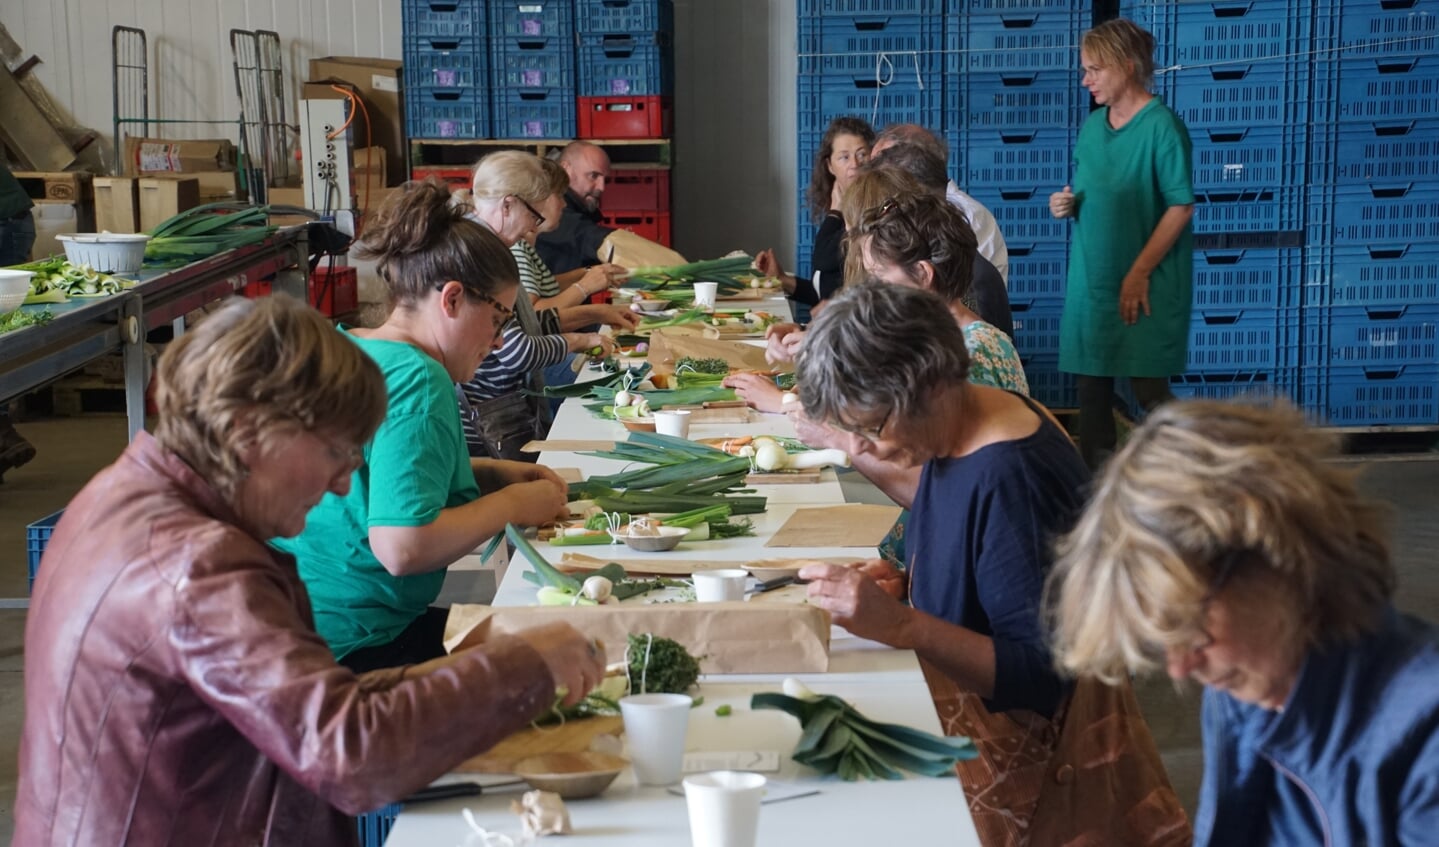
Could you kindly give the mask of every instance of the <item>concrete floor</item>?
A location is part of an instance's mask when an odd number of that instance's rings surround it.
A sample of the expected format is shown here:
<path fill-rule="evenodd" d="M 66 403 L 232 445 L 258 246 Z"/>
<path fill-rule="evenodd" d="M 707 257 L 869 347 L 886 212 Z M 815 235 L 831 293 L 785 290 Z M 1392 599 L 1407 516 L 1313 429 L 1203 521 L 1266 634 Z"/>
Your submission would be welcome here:
<path fill-rule="evenodd" d="M 0 487 L 0 598 L 26 597 L 25 527 L 29 522 L 58 510 L 99 469 L 113 460 L 125 444 L 125 421 L 121 415 L 85 415 L 80 417 L 21 423 L 20 429 L 39 449 L 39 457 L 24 468 L 8 473 Z M 1363 488 L 1393 506 L 1393 547 L 1399 574 L 1398 606 L 1407 611 L 1439 620 L 1439 571 L 1433 566 L 1439 546 L 1439 524 L 1432 519 L 1439 510 L 1439 464 L 1417 458 L 1400 461 L 1366 461 L 1355 466 L 1363 471 Z M 1199 749 L 1197 689 L 1180 692 L 1165 678 L 1145 680 L 1138 687 L 1140 699 L 1177 791 L 1192 811 L 1202 764 Z M 17 750 L 22 720 L 23 610 L 0 609 L 0 844 L 8 843 L 12 837 Z"/>

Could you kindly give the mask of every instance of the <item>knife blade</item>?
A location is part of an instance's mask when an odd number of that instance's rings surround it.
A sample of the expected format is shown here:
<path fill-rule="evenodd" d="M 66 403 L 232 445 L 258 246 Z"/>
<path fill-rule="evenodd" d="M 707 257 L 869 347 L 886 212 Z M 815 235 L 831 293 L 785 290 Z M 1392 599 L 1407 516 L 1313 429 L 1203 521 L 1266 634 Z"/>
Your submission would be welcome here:
<path fill-rule="evenodd" d="M 452 782 L 440 785 L 431 785 L 417 791 L 405 798 L 402 802 L 406 804 L 455 798 L 460 797 L 480 795 L 491 789 L 504 788 L 526 785 L 524 780 L 517 779 L 509 781 L 484 785 L 471 781 Z"/>

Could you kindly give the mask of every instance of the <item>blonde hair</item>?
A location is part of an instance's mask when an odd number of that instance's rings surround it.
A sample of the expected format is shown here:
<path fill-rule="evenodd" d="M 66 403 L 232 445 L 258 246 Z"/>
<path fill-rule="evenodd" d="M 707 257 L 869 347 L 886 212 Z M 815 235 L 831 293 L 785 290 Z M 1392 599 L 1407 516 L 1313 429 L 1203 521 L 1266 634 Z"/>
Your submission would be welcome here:
<path fill-rule="evenodd" d="M 514 195 L 533 205 L 538 205 L 554 193 L 551 187 L 552 178 L 543 165 L 543 160 L 531 153 L 514 150 L 501 150 L 484 156 L 475 166 L 472 181 L 472 196 L 475 200 L 484 199 L 496 201 L 508 195 Z"/>
<path fill-rule="evenodd" d="M 1227 564 L 1242 571 L 1269 575 L 1291 607 L 1274 613 L 1294 620 L 1292 643 L 1273 645 L 1283 651 L 1354 638 L 1374 627 L 1396 584 L 1378 506 L 1357 493 L 1351 473 L 1325 461 L 1334 451 L 1334 439 L 1308 426 L 1292 406 L 1190 401 L 1172 402 L 1156 409 L 1103 471 L 1090 504 L 1070 534 L 1059 542 L 1057 559 L 1045 590 L 1045 609 L 1053 634 L 1056 660 L 1064 670 L 1117 683 L 1127 673 L 1154 669 L 1166 649 L 1191 645 L 1203 634 L 1204 601 Z"/>
<path fill-rule="evenodd" d="M 228 499 L 248 472 L 239 455 L 248 442 L 266 445 L 274 436 L 297 430 L 319 432 L 356 447 L 367 442 L 386 416 L 387 394 L 383 376 L 374 361 L 318 312 L 289 296 L 278 294 L 253 300 L 233 298 L 170 344 L 158 362 L 155 378 L 155 398 L 159 417 L 154 436 L 165 447 L 182 458 Z"/>
<path fill-rule="evenodd" d="M 564 195 L 570 187 L 569 175 L 561 165 L 556 161 L 548 159 L 540 159 L 541 165 L 544 172 L 548 175 L 550 195 Z"/>
<path fill-rule="evenodd" d="M 1152 82 L 1154 71 L 1153 57 L 1155 48 L 1155 40 L 1150 33 L 1129 20 L 1118 18 L 1104 22 L 1085 33 L 1081 42 L 1081 50 L 1088 52 L 1102 67 L 1130 68 L 1130 75 L 1133 80 L 1147 89 Z"/>
<path fill-rule="evenodd" d="M 863 169 L 843 194 L 841 201 L 841 212 L 848 233 L 852 234 L 866 213 L 876 209 L 889 199 L 925 193 L 925 189 L 908 173 L 895 168 L 881 167 Z M 863 266 L 861 246 L 856 239 L 847 235 L 844 242 L 845 251 L 844 282 L 845 287 L 858 285 L 867 281 L 868 275 Z"/>

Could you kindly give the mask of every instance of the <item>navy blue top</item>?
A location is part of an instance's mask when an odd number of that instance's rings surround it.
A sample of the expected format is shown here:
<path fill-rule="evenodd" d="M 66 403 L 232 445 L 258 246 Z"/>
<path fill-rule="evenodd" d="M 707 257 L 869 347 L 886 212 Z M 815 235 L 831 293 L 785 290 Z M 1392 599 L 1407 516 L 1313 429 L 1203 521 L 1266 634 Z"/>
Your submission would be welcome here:
<path fill-rule="evenodd" d="M 1081 507 L 1090 475 L 1072 442 L 1032 401 L 1015 394 L 1042 418 L 1038 431 L 1024 438 L 988 445 L 964 457 L 933 459 L 924 466 L 906 534 L 911 603 L 918 610 L 992 638 L 996 660 L 994 694 L 985 704 L 993 712 L 1024 708 L 1051 717 L 1068 688 L 1054 667 L 1040 619 L 1041 590 L 1052 561 L 1052 541 L 1070 528 Z"/>

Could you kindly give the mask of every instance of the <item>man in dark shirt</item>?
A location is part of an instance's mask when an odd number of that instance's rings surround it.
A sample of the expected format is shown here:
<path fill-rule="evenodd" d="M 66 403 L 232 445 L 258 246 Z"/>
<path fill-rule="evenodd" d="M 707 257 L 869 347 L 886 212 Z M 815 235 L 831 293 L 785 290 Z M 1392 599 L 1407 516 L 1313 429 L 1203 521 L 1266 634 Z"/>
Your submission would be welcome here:
<path fill-rule="evenodd" d="M 36 236 L 35 224 L 31 211 L 33 202 L 1 158 L 0 160 L 0 267 L 27 262 Z M 16 431 L 11 422 L 6 398 L 0 398 L 0 478 L 8 470 L 21 466 L 34 458 L 36 452 L 34 447 Z"/>
<path fill-rule="evenodd" d="M 556 276 L 605 261 L 598 254 L 599 247 L 614 229 L 602 225 L 599 204 L 610 169 L 609 158 L 602 148 L 584 141 L 575 141 L 566 145 L 558 161 L 570 177 L 570 187 L 565 196 L 565 205 L 559 225 L 551 232 L 541 234 L 536 241 L 536 250 L 549 268 Z"/>

